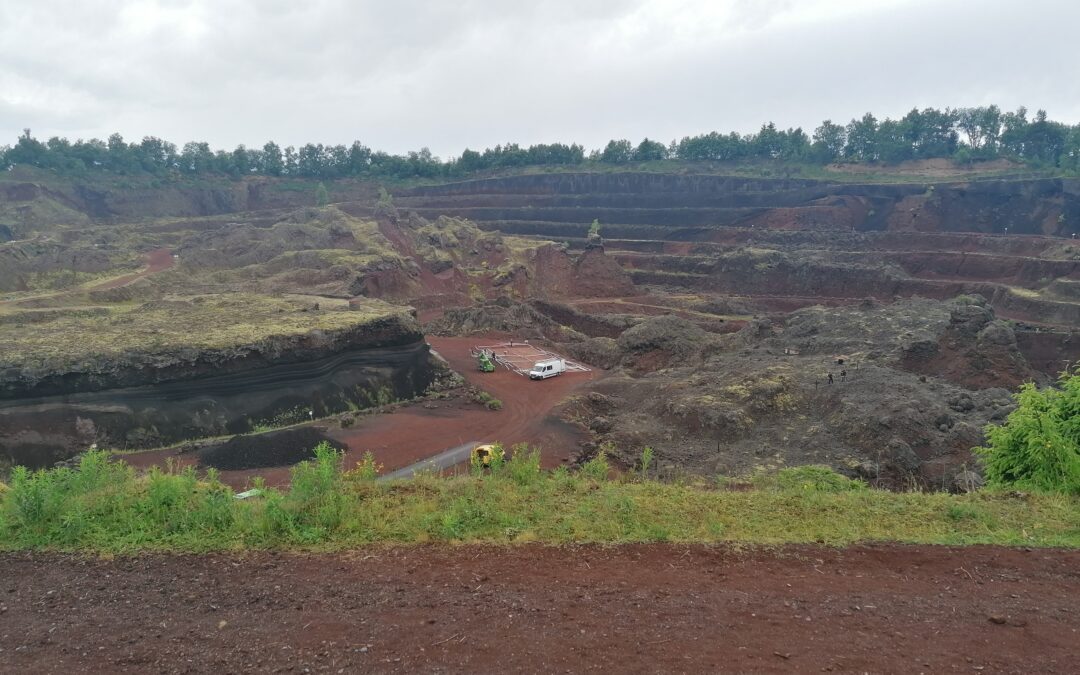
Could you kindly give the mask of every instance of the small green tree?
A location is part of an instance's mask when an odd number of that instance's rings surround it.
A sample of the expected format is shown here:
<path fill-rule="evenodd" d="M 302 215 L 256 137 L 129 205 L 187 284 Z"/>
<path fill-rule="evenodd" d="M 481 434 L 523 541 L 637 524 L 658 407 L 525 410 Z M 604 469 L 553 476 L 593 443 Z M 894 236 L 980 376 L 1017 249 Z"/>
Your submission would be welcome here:
<path fill-rule="evenodd" d="M 588 232 L 589 236 L 599 236 L 600 232 L 601 226 L 597 218 L 592 223 Z"/>
<path fill-rule="evenodd" d="M 987 446 L 974 449 L 984 463 L 988 485 L 1015 487 L 1080 494 L 1080 370 L 1075 374 L 1062 374 L 1059 388 L 1038 389 L 1033 383 L 1024 384 L 1016 396 L 1017 408 L 1008 417 L 1005 424 L 987 426 Z"/>
<path fill-rule="evenodd" d="M 315 201 L 317 206 L 326 206 L 329 202 L 329 196 L 325 183 L 319 182 L 315 191 Z"/>

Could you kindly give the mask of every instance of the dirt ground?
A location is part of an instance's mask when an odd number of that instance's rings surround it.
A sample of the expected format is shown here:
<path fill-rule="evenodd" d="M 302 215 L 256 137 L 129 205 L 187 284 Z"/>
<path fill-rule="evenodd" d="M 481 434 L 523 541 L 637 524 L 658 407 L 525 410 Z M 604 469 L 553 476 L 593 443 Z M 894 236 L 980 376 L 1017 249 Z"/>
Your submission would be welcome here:
<path fill-rule="evenodd" d="M 600 376 L 595 372 L 571 372 L 542 381 L 533 381 L 500 367 L 493 373 L 480 373 L 470 352 L 474 346 L 500 342 L 510 336 L 492 334 L 478 337 L 462 338 L 429 337 L 429 342 L 467 381 L 502 401 L 502 409 L 493 412 L 468 399 L 438 400 L 406 404 L 391 413 L 359 417 L 353 427 L 340 428 L 333 419 L 314 423 L 336 442 L 347 447 L 345 465 L 350 468 L 369 450 L 386 473 L 422 460 L 449 448 L 469 442 L 500 442 L 508 446 L 525 441 L 542 449 L 542 464 L 549 469 L 575 456 L 586 436 L 584 431 L 552 416 L 553 409 L 587 383 Z M 243 488 L 252 476 L 262 476 L 268 485 L 281 486 L 288 482 L 289 466 L 221 472 L 222 480 L 236 488 Z M 178 454 L 175 449 L 125 455 L 124 460 L 136 467 L 164 466 L 169 459 L 184 464 L 197 462 L 195 454 Z"/>
<path fill-rule="evenodd" d="M 59 291 L 45 293 L 29 297 L 24 297 L 13 300 L 0 300 L 0 305 L 17 305 L 31 301 L 61 298 L 80 292 L 109 290 L 129 285 L 143 278 L 172 268 L 176 264 L 170 249 L 162 248 L 149 251 L 143 255 L 145 266 L 138 271 L 103 281 L 75 287 Z"/>
<path fill-rule="evenodd" d="M 170 269 L 176 264 L 171 249 L 161 248 L 149 252 L 144 255 L 145 267 L 137 272 L 112 279 L 105 282 L 89 286 L 84 290 L 108 290 L 128 285 L 153 274 Z"/>
<path fill-rule="evenodd" d="M 663 545 L 555 548 L 533 546 L 500 548 L 431 546 L 392 549 L 370 548 L 344 554 L 149 555 L 111 560 L 71 555 L 18 553 L 0 554 L 0 671 L 15 673 L 140 672 L 646 672 L 792 671 L 805 672 L 1075 672 L 1080 622 L 1080 552 L 971 547 L 864 546 L 840 550 L 805 546 L 738 552 L 722 547 Z"/>
<path fill-rule="evenodd" d="M 552 410 L 573 393 L 598 376 L 596 372 L 580 373 L 572 372 L 542 381 L 533 381 L 499 366 L 494 373 L 480 373 L 470 352 L 474 346 L 498 342 L 508 336 L 490 335 L 470 338 L 428 338 L 432 348 L 445 358 L 469 383 L 481 388 L 502 402 L 501 410 L 491 412 L 474 403 L 434 401 L 406 407 L 392 414 L 363 418 L 352 428 L 328 431 L 331 436 L 349 447 L 347 462 L 369 449 L 386 470 L 399 468 L 433 455 L 442 450 L 471 441 L 500 442 L 507 446 L 526 441 L 542 448 L 545 467 L 554 467 L 578 451 L 580 441 L 585 438 L 581 431 L 551 416 Z"/>

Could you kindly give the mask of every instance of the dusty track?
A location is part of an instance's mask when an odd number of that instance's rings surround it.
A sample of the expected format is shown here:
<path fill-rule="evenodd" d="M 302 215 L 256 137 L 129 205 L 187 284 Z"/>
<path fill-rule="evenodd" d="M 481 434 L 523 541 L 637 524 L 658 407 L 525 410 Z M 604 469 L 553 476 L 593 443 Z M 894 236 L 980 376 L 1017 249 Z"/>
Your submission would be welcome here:
<path fill-rule="evenodd" d="M 1073 672 L 1080 635 L 1080 552 L 975 548 L 876 546 L 838 550 L 807 546 L 737 554 L 721 547 L 649 546 L 550 548 L 429 547 L 367 550 L 338 555 L 253 554 L 103 559 L 51 554 L 0 554 L 0 671 L 16 673 L 141 672 L 628 672 L 838 671 L 843 672 Z"/>
<path fill-rule="evenodd" d="M 109 290 L 129 285 L 143 278 L 172 268 L 176 264 L 170 249 L 162 248 L 149 251 L 143 255 L 144 267 L 135 272 L 102 281 L 94 282 L 61 291 L 26 297 L 5 301 L 0 299 L 0 305 L 18 305 L 32 300 L 54 299 L 69 296 L 79 292 Z"/>

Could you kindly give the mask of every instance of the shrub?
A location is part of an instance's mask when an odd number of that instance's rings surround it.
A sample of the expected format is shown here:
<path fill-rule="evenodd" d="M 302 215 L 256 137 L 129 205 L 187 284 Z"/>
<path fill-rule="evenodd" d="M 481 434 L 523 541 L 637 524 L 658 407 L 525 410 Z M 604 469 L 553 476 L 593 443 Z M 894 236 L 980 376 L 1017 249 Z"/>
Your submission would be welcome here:
<path fill-rule="evenodd" d="M 983 461 L 988 485 L 1080 494 L 1080 374 L 1063 374 L 1059 388 L 1037 389 L 1033 383 L 1024 384 L 1015 398 L 1017 407 L 1002 425 L 987 426 L 987 446 L 974 449 Z"/>
<path fill-rule="evenodd" d="M 291 486 L 281 505 L 292 517 L 294 526 L 301 540 L 314 541 L 321 540 L 341 526 L 345 500 L 342 477 L 342 454 L 325 441 L 314 447 L 314 459 L 301 462 L 293 467 L 291 474 Z"/>
<path fill-rule="evenodd" d="M 478 403 L 482 404 L 490 410 L 496 411 L 501 409 L 503 405 L 501 401 L 485 391 L 478 390 L 473 394 L 473 399 Z"/>
<path fill-rule="evenodd" d="M 522 443 L 515 446 L 509 460 L 506 464 L 506 471 L 510 478 L 519 485 L 524 486 L 533 484 L 541 478 L 541 470 L 540 466 L 541 460 L 540 451 L 534 448 L 530 449 L 527 444 Z"/>
<path fill-rule="evenodd" d="M 607 480 L 610 469 L 605 450 L 601 449 L 596 456 L 584 464 L 581 469 L 581 474 L 587 478 L 598 482 Z"/>
<path fill-rule="evenodd" d="M 361 461 L 357 462 L 355 468 L 350 471 L 346 474 L 347 478 L 368 482 L 374 481 L 382 469 L 382 465 L 376 463 L 373 453 L 369 451 L 365 452 Z"/>

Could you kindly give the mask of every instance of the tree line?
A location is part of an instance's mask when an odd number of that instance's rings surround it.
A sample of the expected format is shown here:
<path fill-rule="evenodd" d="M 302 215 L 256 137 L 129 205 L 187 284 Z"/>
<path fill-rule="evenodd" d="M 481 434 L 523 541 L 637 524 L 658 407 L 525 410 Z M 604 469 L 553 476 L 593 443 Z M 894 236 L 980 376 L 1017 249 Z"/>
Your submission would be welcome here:
<path fill-rule="evenodd" d="M 900 119 L 879 119 L 869 112 L 845 125 L 826 120 L 809 135 L 800 128 L 780 129 L 771 121 L 752 134 L 714 132 L 665 143 L 646 138 L 636 145 L 625 139 L 617 139 L 587 154 L 579 144 L 500 145 L 480 151 L 466 149 L 460 156 L 442 160 L 426 149 L 399 155 L 373 150 L 358 141 L 348 146 L 313 144 L 283 147 L 272 141 L 257 149 L 239 145 L 233 150 L 214 150 L 205 142 L 188 142 L 181 147 L 153 136 L 129 143 L 116 133 L 104 141 L 97 139 L 71 141 L 57 136 L 41 142 L 27 128 L 12 147 L 0 146 L 0 167 L 28 165 L 76 176 L 101 171 L 122 175 L 261 175 L 332 179 L 348 177 L 403 178 L 453 177 L 494 170 L 534 166 L 580 165 L 585 163 L 618 164 L 663 160 L 702 161 L 766 160 L 818 164 L 838 162 L 893 163 L 911 159 L 946 158 L 967 162 L 1007 157 L 1035 167 L 1080 171 L 1080 127 L 1050 120 L 1042 109 L 1030 118 L 1026 108 L 1004 113 L 995 105 L 970 108 L 912 110 Z"/>

